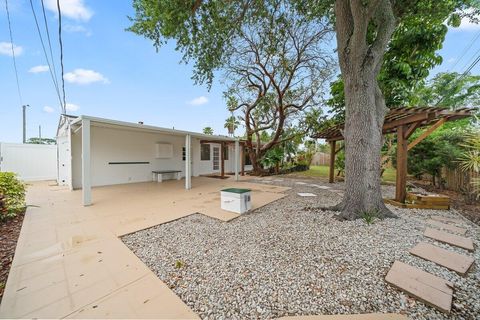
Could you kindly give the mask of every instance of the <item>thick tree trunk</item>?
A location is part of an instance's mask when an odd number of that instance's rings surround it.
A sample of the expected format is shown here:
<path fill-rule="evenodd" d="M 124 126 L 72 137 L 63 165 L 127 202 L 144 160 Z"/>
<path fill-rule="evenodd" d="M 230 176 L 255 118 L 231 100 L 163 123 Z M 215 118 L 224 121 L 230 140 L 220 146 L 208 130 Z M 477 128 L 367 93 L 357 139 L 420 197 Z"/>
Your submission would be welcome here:
<path fill-rule="evenodd" d="M 346 107 L 346 118 L 344 134 L 345 138 L 345 177 L 346 187 L 344 199 L 337 207 L 341 212 L 339 217 L 346 220 L 353 220 L 362 217 L 363 212 L 376 212 L 378 217 L 394 216 L 386 207 L 383 201 L 381 189 L 381 150 L 383 142 L 382 135 L 382 128 L 386 109 L 379 100 L 377 89 L 376 79 L 365 75 L 358 75 L 351 78 L 345 76 Z"/>
<path fill-rule="evenodd" d="M 267 174 L 267 170 L 264 169 L 260 162 L 261 156 L 260 154 L 256 154 L 258 153 L 254 150 L 250 148 L 248 149 L 248 153 L 251 163 L 252 163 L 253 171 L 254 175 L 265 175 Z"/>
<path fill-rule="evenodd" d="M 382 198 L 380 173 L 381 169 L 381 148 L 383 143 L 382 134 L 383 121 L 387 110 L 383 96 L 377 82 L 377 77 L 380 71 L 385 50 L 395 27 L 395 18 L 393 14 L 392 5 L 389 0 L 367 1 L 347 1 L 337 0 L 335 4 L 337 45 L 340 65 L 344 82 L 346 113 L 344 134 L 345 144 L 345 176 L 346 188 L 344 198 L 334 209 L 341 210 L 339 218 L 349 220 L 361 218 L 364 212 L 374 212 L 380 217 L 394 216 L 385 206 Z M 373 21 L 375 25 L 376 31 L 375 39 L 371 42 L 367 42 L 368 30 Z"/>

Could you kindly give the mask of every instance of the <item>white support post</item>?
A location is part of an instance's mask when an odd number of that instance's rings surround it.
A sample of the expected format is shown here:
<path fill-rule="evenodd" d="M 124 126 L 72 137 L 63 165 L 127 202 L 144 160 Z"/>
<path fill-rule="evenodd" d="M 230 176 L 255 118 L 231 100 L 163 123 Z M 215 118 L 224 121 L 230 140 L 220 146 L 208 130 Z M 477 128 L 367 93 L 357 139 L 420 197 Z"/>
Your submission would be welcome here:
<path fill-rule="evenodd" d="M 235 159 L 234 163 L 235 169 L 234 167 L 235 176 L 235 180 L 238 181 L 239 181 L 239 156 L 240 154 L 239 149 L 239 139 L 235 140 Z"/>
<path fill-rule="evenodd" d="M 91 128 L 90 127 L 90 119 L 82 119 L 82 187 L 83 205 L 88 206 L 92 204 L 91 189 L 91 170 L 90 149 L 91 144 L 90 135 Z"/>
<path fill-rule="evenodd" d="M 190 191 L 191 187 L 191 157 L 191 135 L 187 134 L 189 135 L 186 135 L 185 150 L 185 189 Z"/>

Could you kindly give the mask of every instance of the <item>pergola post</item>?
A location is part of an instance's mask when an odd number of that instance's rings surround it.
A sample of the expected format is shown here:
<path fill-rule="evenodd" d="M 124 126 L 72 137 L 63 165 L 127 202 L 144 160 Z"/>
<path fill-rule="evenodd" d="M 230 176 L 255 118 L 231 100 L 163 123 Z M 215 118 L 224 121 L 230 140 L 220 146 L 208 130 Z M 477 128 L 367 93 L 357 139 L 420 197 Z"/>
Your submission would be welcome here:
<path fill-rule="evenodd" d="M 407 155 L 408 151 L 407 149 L 408 145 L 408 141 L 405 135 L 407 128 L 406 126 L 399 126 L 397 129 L 397 140 L 396 171 L 396 191 L 395 200 L 398 202 L 404 203 L 406 198 L 406 191 L 407 169 Z"/>
<path fill-rule="evenodd" d="M 225 173 L 225 155 L 224 157 L 225 149 L 225 143 L 223 142 L 221 142 L 221 146 L 220 150 L 221 156 L 220 155 L 221 161 L 221 176 L 224 177 Z"/>
<path fill-rule="evenodd" d="M 82 141 L 82 191 L 83 205 L 88 206 L 92 204 L 91 189 L 91 160 L 90 156 L 91 142 L 91 124 L 89 119 L 82 119 L 82 135 L 81 133 Z"/>
<path fill-rule="evenodd" d="M 238 181 L 239 179 L 239 143 L 239 139 L 235 140 L 235 153 L 234 166 L 235 166 L 234 170 L 235 176 L 235 180 Z"/>
<path fill-rule="evenodd" d="M 329 173 L 329 183 L 334 183 L 334 169 L 336 150 L 336 141 L 330 141 L 330 154 Z"/>
<path fill-rule="evenodd" d="M 188 134 L 186 135 L 185 146 L 185 189 L 190 191 L 191 187 L 191 140 L 191 136 L 192 135 Z"/>

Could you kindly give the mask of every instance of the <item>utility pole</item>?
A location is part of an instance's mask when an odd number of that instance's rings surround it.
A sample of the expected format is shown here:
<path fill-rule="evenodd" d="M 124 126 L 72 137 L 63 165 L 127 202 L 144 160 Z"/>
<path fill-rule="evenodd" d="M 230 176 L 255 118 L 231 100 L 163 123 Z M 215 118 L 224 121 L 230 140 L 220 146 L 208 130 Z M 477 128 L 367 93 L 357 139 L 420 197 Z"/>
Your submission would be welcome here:
<path fill-rule="evenodd" d="M 30 106 L 27 104 L 22 106 L 23 118 L 23 142 L 25 145 L 26 141 L 26 108 Z"/>
<path fill-rule="evenodd" d="M 43 138 L 42 137 L 41 130 L 41 125 L 39 125 L 39 139 Z"/>

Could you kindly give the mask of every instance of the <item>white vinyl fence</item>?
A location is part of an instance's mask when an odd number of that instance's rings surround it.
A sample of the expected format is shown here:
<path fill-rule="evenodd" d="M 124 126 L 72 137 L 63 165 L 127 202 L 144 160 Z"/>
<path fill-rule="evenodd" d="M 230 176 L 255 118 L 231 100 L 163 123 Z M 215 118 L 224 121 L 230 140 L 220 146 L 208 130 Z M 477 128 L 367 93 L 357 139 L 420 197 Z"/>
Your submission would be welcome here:
<path fill-rule="evenodd" d="M 57 178 L 57 145 L 51 145 L 27 144 L 5 143 L 0 143 L 0 171 L 5 172 L 15 172 L 23 180 L 27 181 L 52 180 Z"/>

